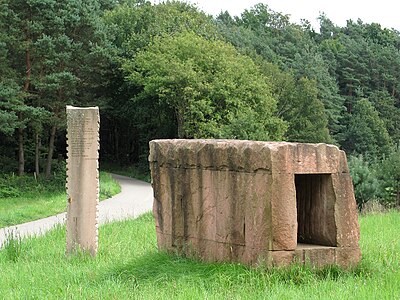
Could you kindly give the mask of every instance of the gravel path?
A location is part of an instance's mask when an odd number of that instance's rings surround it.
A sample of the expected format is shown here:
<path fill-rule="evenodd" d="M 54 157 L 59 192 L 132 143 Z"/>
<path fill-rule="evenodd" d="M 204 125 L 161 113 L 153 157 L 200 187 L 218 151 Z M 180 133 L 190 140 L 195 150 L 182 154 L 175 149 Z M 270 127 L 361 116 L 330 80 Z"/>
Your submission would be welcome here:
<path fill-rule="evenodd" d="M 142 181 L 119 175 L 111 174 L 118 181 L 121 186 L 121 192 L 118 194 L 110 198 L 99 203 L 99 223 L 102 224 L 113 221 L 131 218 L 136 218 L 146 212 L 151 211 L 153 200 L 153 192 L 150 184 Z M 66 217 L 66 213 L 62 213 L 57 215 L 13 226 L 2 228 L 0 230 L 0 247 L 1 247 L 9 234 L 11 233 L 15 236 L 24 237 L 35 235 L 40 235 L 51 229 L 56 225 L 61 223 L 65 223 Z"/>

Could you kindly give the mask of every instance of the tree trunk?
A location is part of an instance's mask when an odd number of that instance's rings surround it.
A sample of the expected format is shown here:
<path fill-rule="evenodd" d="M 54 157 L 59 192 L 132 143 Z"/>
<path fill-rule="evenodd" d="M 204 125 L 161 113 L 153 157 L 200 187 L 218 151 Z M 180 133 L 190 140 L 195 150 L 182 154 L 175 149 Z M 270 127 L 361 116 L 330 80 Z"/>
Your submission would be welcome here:
<path fill-rule="evenodd" d="M 118 163 L 119 163 L 119 134 L 118 129 L 116 124 L 114 122 L 114 151 L 115 157 Z"/>
<path fill-rule="evenodd" d="M 18 153 L 18 175 L 20 176 L 24 174 L 24 168 L 25 164 L 24 155 L 24 129 L 21 124 L 21 126 L 18 130 L 18 144 L 19 148 Z M 30 50 L 26 48 L 26 57 L 25 55 L 26 63 L 26 76 L 23 88 L 23 90 L 26 94 L 29 91 L 31 74 L 31 63 Z M 20 121 L 22 121 L 22 114 L 20 114 L 19 117 Z"/>
<path fill-rule="evenodd" d="M 46 169 L 46 178 L 48 178 L 51 176 L 52 160 L 54 149 L 54 145 L 56 130 L 56 125 L 53 125 L 53 127 L 51 129 L 50 137 L 48 154 L 47 158 Z"/>
<path fill-rule="evenodd" d="M 24 156 L 24 148 L 23 144 L 24 140 L 24 129 L 22 128 L 18 128 L 18 143 L 19 147 L 18 156 L 18 175 L 21 176 L 24 174 L 24 167 L 25 163 Z"/>
<path fill-rule="evenodd" d="M 30 50 L 28 49 L 26 49 L 26 57 L 25 55 L 26 63 L 26 78 L 24 84 L 23 90 L 24 92 L 28 92 L 30 86 L 31 70 L 31 63 Z"/>
<path fill-rule="evenodd" d="M 39 135 L 37 132 L 35 135 L 35 171 L 36 175 L 39 175 L 40 173 L 39 161 L 40 155 L 40 140 Z"/>

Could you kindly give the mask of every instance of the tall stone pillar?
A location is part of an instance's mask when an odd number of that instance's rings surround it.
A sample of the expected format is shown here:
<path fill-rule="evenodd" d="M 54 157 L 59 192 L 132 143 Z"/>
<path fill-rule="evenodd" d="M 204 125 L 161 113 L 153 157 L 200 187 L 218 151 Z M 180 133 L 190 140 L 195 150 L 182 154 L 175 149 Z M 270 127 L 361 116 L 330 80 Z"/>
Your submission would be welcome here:
<path fill-rule="evenodd" d="M 83 108 L 79 107 L 67 106 L 66 110 L 67 114 L 67 150 L 68 155 L 67 162 L 67 197 L 68 201 L 67 212 L 67 241 L 66 250 L 67 254 L 72 254 L 80 250 L 95 255 L 98 247 L 98 214 L 99 192 L 98 154 L 99 146 L 99 111 L 98 107 Z"/>

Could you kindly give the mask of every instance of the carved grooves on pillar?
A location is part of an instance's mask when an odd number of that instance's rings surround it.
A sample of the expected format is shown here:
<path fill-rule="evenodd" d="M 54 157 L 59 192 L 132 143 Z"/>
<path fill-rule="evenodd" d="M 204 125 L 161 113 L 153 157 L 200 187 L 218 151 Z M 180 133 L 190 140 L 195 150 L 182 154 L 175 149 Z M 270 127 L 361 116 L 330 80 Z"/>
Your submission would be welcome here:
<path fill-rule="evenodd" d="M 297 237 L 298 243 L 312 244 L 335 247 L 337 245 L 336 238 L 336 229 L 334 215 L 334 199 L 332 191 L 332 180 L 330 174 L 295 174 L 296 195 L 297 215 L 298 228 Z"/>
<path fill-rule="evenodd" d="M 96 204 L 95 225 L 96 229 L 95 242 L 95 251 L 97 254 L 98 246 L 98 239 L 99 219 L 99 199 L 100 195 L 99 176 L 99 160 L 100 140 L 100 115 L 98 111 L 97 116 L 97 129 L 95 133 L 96 137 L 97 144 L 96 161 Z"/>
<path fill-rule="evenodd" d="M 67 254 L 71 254 L 80 250 L 87 251 L 94 256 L 97 252 L 98 244 L 98 222 L 99 214 L 98 210 L 99 198 L 99 174 L 98 170 L 99 146 L 99 128 L 100 122 L 99 115 L 99 111 L 97 107 L 92 107 L 86 108 L 67 106 L 67 178 L 66 185 L 68 198 L 66 227 L 67 225 Z"/>

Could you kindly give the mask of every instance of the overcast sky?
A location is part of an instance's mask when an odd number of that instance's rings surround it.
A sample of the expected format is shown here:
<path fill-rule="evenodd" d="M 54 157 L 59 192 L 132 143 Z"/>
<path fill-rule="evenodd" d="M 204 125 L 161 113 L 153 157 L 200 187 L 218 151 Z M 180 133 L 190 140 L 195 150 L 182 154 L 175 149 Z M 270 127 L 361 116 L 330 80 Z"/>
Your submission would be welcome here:
<path fill-rule="evenodd" d="M 186 2 L 197 4 L 197 6 L 209 14 L 216 15 L 220 12 L 226 10 L 232 15 L 240 15 L 244 10 L 249 8 L 258 3 L 263 3 L 268 5 L 272 10 L 291 15 L 291 21 L 299 23 L 300 19 L 305 19 L 309 20 L 316 30 L 319 28 L 317 18 L 321 12 L 325 12 L 328 17 L 337 25 L 342 26 L 346 26 L 346 20 L 351 19 L 355 21 L 359 18 L 366 23 L 374 22 L 379 23 L 384 27 L 393 28 L 400 31 L 400 3 L 396 0 L 381 0 L 379 1 L 365 0 L 293 0 L 289 1 L 285 0 L 248 0 L 244 1 L 230 0 L 187 0 Z M 156 3 L 163 1 L 157 0 L 152 1 Z"/>

